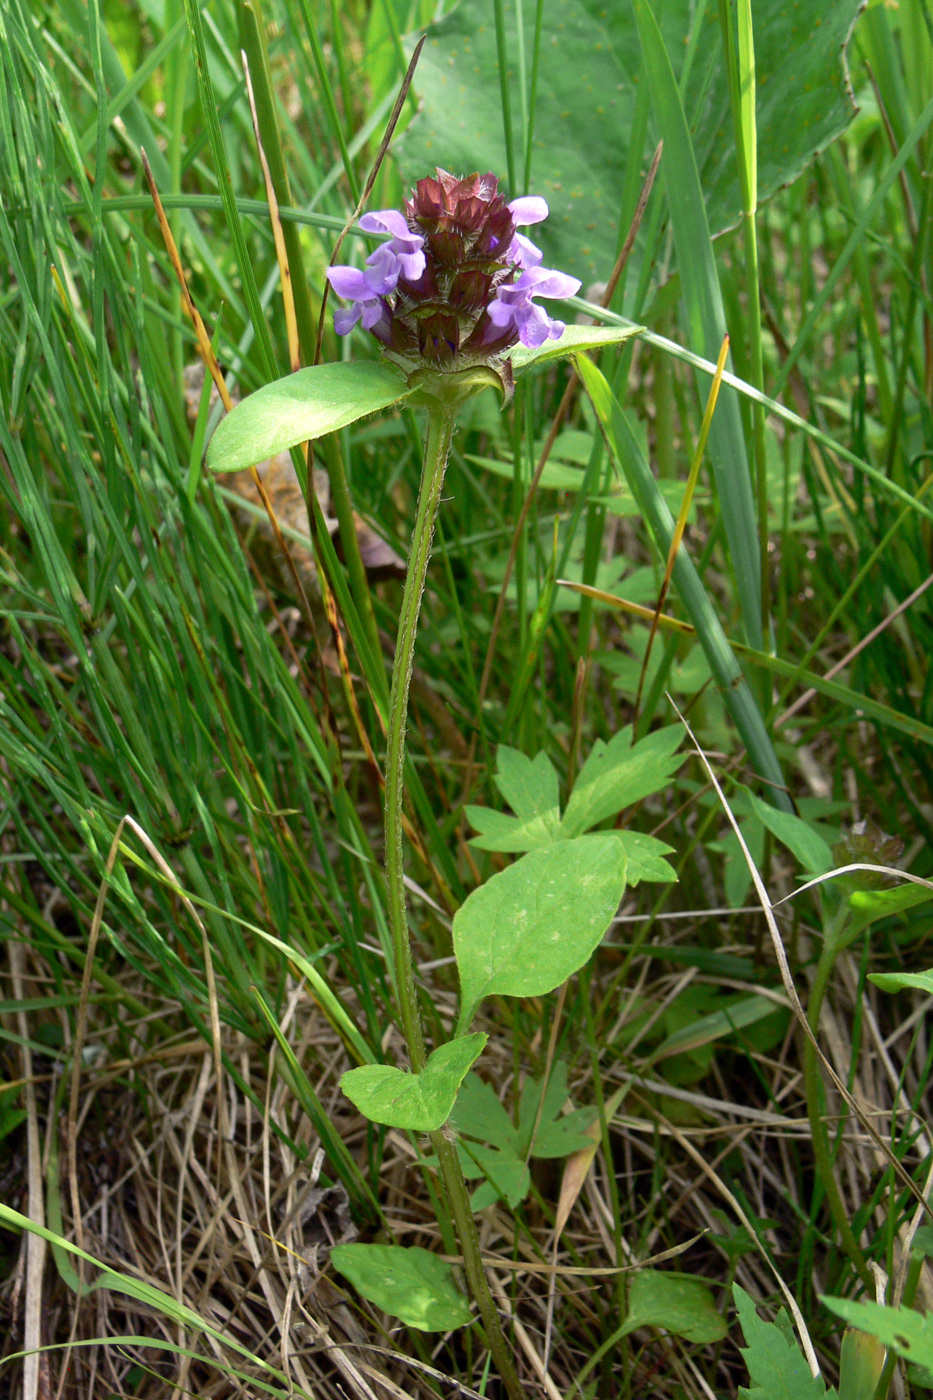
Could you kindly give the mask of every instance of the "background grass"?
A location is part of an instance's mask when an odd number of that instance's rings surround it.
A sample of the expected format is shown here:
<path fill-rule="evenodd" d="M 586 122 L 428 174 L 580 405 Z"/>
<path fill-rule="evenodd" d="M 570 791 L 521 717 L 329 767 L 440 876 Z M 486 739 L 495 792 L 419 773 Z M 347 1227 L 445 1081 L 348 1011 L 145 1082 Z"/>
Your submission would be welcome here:
<path fill-rule="evenodd" d="M 363 188 L 407 61 L 404 37 L 435 17 L 430 6 L 283 0 L 269 6 L 9 2 L 0 13 L 0 669 L 2 1014 L 1 1199 L 156 1295 L 120 1291 L 57 1245 L 43 1264 L 14 1229 L 0 1234 L 7 1356 L 38 1343 L 54 1348 L 41 1363 L 0 1367 L 2 1394 L 167 1395 L 445 1393 L 431 1368 L 492 1396 L 476 1338 L 393 1333 L 326 1268 L 328 1245 L 353 1233 L 444 1249 L 418 1143 L 363 1123 L 335 1087 L 341 1071 L 362 1058 L 399 1057 L 386 969 L 380 800 L 320 611 L 313 632 L 224 483 L 199 475 L 181 377 L 195 344 L 140 173 L 145 145 L 197 303 L 243 393 L 289 368 L 274 249 L 238 54 L 263 40 L 313 318 L 334 240 Z M 668 343 L 714 358 L 719 344 L 690 307 L 715 281 L 739 379 L 761 385 L 772 402 L 763 443 L 747 395 L 719 423 L 754 464 L 764 451 L 771 620 L 758 637 L 754 567 L 735 568 L 721 476 L 699 490 L 686 543 L 720 629 L 777 659 L 746 671 L 796 809 L 832 839 L 865 819 L 898 840 L 903 868 L 930 876 L 932 691 L 930 660 L 931 395 L 930 22 L 925 0 L 869 7 L 848 50 L 861 111 L 847 131 L 757 216 L 761 338 L 749 313 L 746 235 L 726 234 L 690 263 L 691 214 L 655 189 L 643 229 L 639 279 L 626 278 L 612 307 L 650 331 L 600 365 L 675 515 L 708 383 Z M 537 1162 L 528 1201 L 484 1214 L 481 1233 L 530 1389 L 547 1369 L 547 1394 L 732 1394 L 746 1376 L 733 1340 L 705 1345 L 646 1327 L 607 1347 L 627 1314 L 627 1276 L 536 1273 L 534 1266 L 625 1267 L 707 1234 L 667 1267 L 705 1278 L 721 1311 L 735 1277 L 763 1304 L 776 1302 L 775 1269 L 798 1300 L 829 1380 L 838 1364 L 838 1331 L 818 1295 L 860 1290 L 815 1172 L 800 1081 L 801 1056 L 735 838 L 699 764 L 686 758 L 674 787 L 630 818 L 674 846 L 679 884 L 631 890 L 608 942 L 561 1002 L 494 1002 L 484 1012 L 492 1046 L 482 1070 L 511 1113 L 523 1080 L 550 1072 L 549 1037 L 569 1069 L 570 1098 L 603 1114 L 601 1144 L 556 1257 L 549 1251 L 561 1166 Z M 664 566 L 608 454 L 591 405 L 578 393 L 550 460 L 580 475 L 545 479 L 522 530 L 485 696 L 480 685 L 511 536 L 567 373 L 552 369 L 523 381 L 508 414 L 484 395 L 460 421 L 420 637 L 411 730 L 412 912 L 429 1026 L 439 1035 L 455 1016 L 449 915 L 499 860 L 468 848 L 463 801 L 498 803 L 491 779 L 497 742 L 549 753 L 562 776 L 630 719 L 648 628 L 559 588 L 542 634 L 534 616 L 557 540 L 558 573 L 652 605 Z M 921 1184 L 929 1165 L 925 1001 L 879 994 L 867 974 L 929 964 L 924 906 L 875 924 L 837 960 L 820 1021 L 820 1043 Z M 756 779 L 695 641 L 656 640 L 639 725 L 672 721 L 664 690 L 686 705 L 775 895 L 794 887 L 794 860 L 770 842 L 742 786 Z M 417 489 L 421 424 L 411 410 L 346 430 L 325 457 L 372 528 L 405 556 Z M 866 1255 L 896 1273 L 913 1204 L 833 1097 L 826 1104 L 842 1199 Z M 400 585 L 361 585 L 321 540 L 343 623 L 362 726 L 378 755 Z M 803 999 L 820 952 L 822 906 L 804 895 L 781 925 Z M 629 212 L 663 121 L 644 99 L 620 205 Z M 689 120 L 670 109 L 662 171 L 687 169 Z M 391 157 L 379 171 L 369 207 L 397 206 L 405 190 Z M 516 179 L 532 149 L 526 112 L 511 111 Z M 363 337 L 338 343 L 327 321 L 324 358 L 374 353 Z M 97 940 L 94 911 L 124 813 Z M 533 94 L 535 28 L 520 60 Z M 765 993 L 774 1009 L 743 1021 L 750 998 Z M 699 54 L 719 39 L 713 22 L 694 32 Z M 530 189 L 548 175 L 535 150 Z"/>

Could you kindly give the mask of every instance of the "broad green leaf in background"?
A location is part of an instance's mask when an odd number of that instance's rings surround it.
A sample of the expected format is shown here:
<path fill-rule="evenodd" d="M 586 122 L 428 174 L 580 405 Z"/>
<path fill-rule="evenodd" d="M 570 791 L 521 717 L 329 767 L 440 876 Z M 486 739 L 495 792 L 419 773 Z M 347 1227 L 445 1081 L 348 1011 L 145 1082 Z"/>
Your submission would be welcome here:
<path fill-rule="evenodd" d="M 398 1318 L 408 1326 L 424 1331 L 445 1331 L 466 1325 L 471 1319 L 468 1301 L 456 1286 L 451 1266 L 432 1253 L 419 1247 L 370 1244 L 348 1244 L 335 1247 L 330 1254 L 331 1262 L 354 1286 L 362 1296 L 390 1315 Z"/>
<path fill-rule="evenodd" d="M 341 1089 L 360 1111 L 372 1121 L 401 1129 L 419 1132 L 431 1132 L 441 1127 L 450 1115 L 462 1080 L 485 1046 L 488 1037 L 483 1032 L 448 1041 L 433 1051 L 421 1073 L 410 1073 L 388 1065 L 366 1064 L 344 1073 L 339 1081 Z"/>
<path fill-rule="evenodd" d="M 545 249 L 545 262 L 589 281 L 608 278 L 619 249 L 619 191 L 623 190 L 642 59 L 632 3 L 606 4 L 604 0 L 543 0 L 530 191 L 547 197 L 552 215 L 533 235 Z M 862 0 L 809 0 L 798 5 L 782 0 L 754 0 L 759 201 L 795 178 L 813 157 L 847 126 L 854 113 L 843 51 Z M 396 146 L 404 178 L 415 182 L 438 164 L 457 172 L 507 170 L 499 87 L 495 25 L 491 22 L 489 0 L 464 0 L 430 29 L 414 81 L 423 108 Z M 700 158 L 700 174 L 713 235 L 738 222 L 742 207 L 726 76 L 715 4 L 708 4 L 683 100 Z M 665 47 L 680 71 L 696 7 L 690 0 L 667 0 L 658 8 Z M 503 6 L 513 113 L 521 112 L 515 7 Z M 524 51 L 534 52 L 536 6 L 525 5 Z"/>
<path fill-rule="evenodd" d="M 670 726 L 654 731 L 633 746 L 633 726 L 626 726 L 606 744 L 601 739 L 596 742 L 577 778 L 562 820 L 564 834 L 572 837 L 627 808 L 645 796 L 662 788 L 683 759 L 675 753 L 684 737 L 680 726 Z"/>
<path fill-rule="evenodd" d="M 728 1331 L 725 1321 L 716 1309 L 709 1286 L 701 1279 L 684 1274 L 648 1269 L 635 1273 L 629 1288 L 629 1305 L 622 1336 L 644 1326 L 658 1327 L 700 1345 L 721 1341 Z"/>
<path fill-rule="evenodd" d="M 933 1315 L 920 1313 L 908 1307 L 893 1308 L 870 1302 L 857 1302 L 835 1297 L 824 1297 L 820 1300 L 829 1310 L 842 1318 L 850 1325 L 871 1336 L 878 1338 L 884 1345 L 926 1372 L 933 1374 Z"/>
<path fill-rule="evenodd" d="M 733 1294 L 746 1344 L 741 1350 L 749 1371 L 751 1387 L 738 1389 L 740 1400 L 820 1400 L 837 1396 L 834 1388 L 828 1391 L 822 1378 L 812 1376 L 802 1351 L 777 1323 L 760 1319 L 751 1297 L 737 1284 L 733 1284 Z"/>
<path fill-rule="evenodd" d="M 472 892 L 453 919 L 453 942 L 460 976 L 462 1001 L 458 1031 L 467 1028 L 480 1001 L 487 995 L 538 996 L 553 990 L 586 962 L 603 937 L 617 911 L 626 883 L 624 848 L 611 835 L 589 835 L 530 852 Z"/>
<path fill-rule="evenodd" d="M 461 1140 L 458 1144 L 458 1151 L 465 1177 L 469 1180 L 485 1177 L 482 1183 L 472 1194 L 470 1199 L 471 1209 L 475 1213 L 502 1200 L 513 1210 L 524 1200 L 530 1190 L 531 1178 L 527 1163 L 510 1151 L 473 1143 L 467 1144 Z"/>
<path fill-rule="evenodd" d="M 673 71 L 670 46 L 666 46 L 649 0 L 633 0 L 656 127 L 664 143 L 663 174 L 683 291 L 683 321 L 689 344 L 709 357 L 718 353 L 728 331 L 709 223 L 706 199 L 698 168 L 694 138 Z M 720 393 L 709 429 L 709 452 L 716 481 L 723 526 L 726 534 L 747 641 L 758 649 L 763 647 L 761 604 L 761 567 L 755 504 L 737 393 L 728 388 Z M 701 401 L 705 391 L 702 379 L 697 379 Z"/>
<path fill-rule="evenodd" d="M 399 372 L 382 362 L 362 361 L 327 364 L 306 368 L 269 383 L 240 402 L 218 425 L 207 448 L 207 466 L 216 471 L 237 471 L 257 463 L 308 440 L 315 440 L 408 397 L 414 390 L 407 387 Z"/>
<path fill-rule="evenodd" d="M 592 1107 L 577 1109 L 565 1114 L 561 1111 L 568 1095 L 568 1072 L 566 1062 L 555 1061 L 539 1112 L 543 1080 L 525 1079 L 518 1105 L 518 1121 L 515 1125 L 491 1087 L 472 1072 L 466 1077 L 452 1117 L 452 1122 L 459 1132 L 512 1152 L 519 1157 L 551 1158 L 565 1156 L 587 1145 L 585 1133 L 594 1116 Z"/>
<path fill-rule="evenodd" d="M 576 1109 L 564 1115 L 562 1109 L 567 1097 L 568 1072 L 566 1062 L 558 1061 L 554 1064 L 545 1090 L 543 1080 L 526 1079 L 519 1099 L 519 1120 L 515 1139 L 516 1149 L 520 1155 L 544 1159 L 561 1158 L 588 1145 L 586 1130 L 594 1120 L 595 1110 L 591 1107 Z M 541 1105 L 542 1088 L 545 1099 Z"/>

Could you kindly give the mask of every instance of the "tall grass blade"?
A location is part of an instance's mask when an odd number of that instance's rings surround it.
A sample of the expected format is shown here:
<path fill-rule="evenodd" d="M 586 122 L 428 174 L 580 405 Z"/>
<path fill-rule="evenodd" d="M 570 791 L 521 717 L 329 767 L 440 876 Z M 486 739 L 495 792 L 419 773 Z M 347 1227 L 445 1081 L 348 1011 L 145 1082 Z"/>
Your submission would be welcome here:
<path fill-rule="evenodd" d="M 672 576 L 727 706 L 759 776 L 768 786 L 768 795 L 777 806 L 789 811 L 793 810 L 777 756 L 760 713 L 693 562 L 682 549 L 676 557 Z M 576 363 L 615 462 L 622 471 L 646 521 L 661 558 L 667 558 L 676 524 L 651 472 L 625 414 L 601 371 L 586 356 L 579 356 Z"/>
<path fill-rule="evenodd" d="M 714 358 L 728 332 L 702 189 L 689 127 L 674 73 L 656 19 L 647 0 L 633 0 L 655 118 L 664 145 L 663 170 L 684 296 L 689 344 L 702 348 L 706 358 Z M 745 632 L 750 643 L 761 648 L 763 635 L 761 619 L 762 589 L 756 511 L 738 401 L 733 393 L 723 392 L 710 435 L 710 452 Z"/>

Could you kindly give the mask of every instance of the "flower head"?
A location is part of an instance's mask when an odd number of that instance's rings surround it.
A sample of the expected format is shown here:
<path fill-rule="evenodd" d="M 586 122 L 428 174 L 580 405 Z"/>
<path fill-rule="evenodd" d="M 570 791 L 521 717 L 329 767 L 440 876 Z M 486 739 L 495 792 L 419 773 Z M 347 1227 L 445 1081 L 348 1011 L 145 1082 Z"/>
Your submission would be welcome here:
<path fill-rule="evenodd" d="M 363 270 L 339 266 L 328 268 L 327 276 L 336 294 L 353 305 L 335 313 L 335 330 L 344 335 L 359 321 L 385 345 L 390 356 L 408 371 L 427 365 L 444 371 L 489 364 L 518 342 L 531 348 L 561 336 L 565 323 L 551 319 L 533 297 L 565 298 L 579 290 L 580 280 L 541 267 L 542 252 L 517 229 L 543 221 L 549 210 L 544 198 L 526 195 L 507 203 L 493 174 L 473 174 L 461 179 L 439 168 L 435 176 L 420 180 L 403 210 L 387 210 L 365 215 L 359 222 L 362 229 L 390 235 L 369 257 Z"/>

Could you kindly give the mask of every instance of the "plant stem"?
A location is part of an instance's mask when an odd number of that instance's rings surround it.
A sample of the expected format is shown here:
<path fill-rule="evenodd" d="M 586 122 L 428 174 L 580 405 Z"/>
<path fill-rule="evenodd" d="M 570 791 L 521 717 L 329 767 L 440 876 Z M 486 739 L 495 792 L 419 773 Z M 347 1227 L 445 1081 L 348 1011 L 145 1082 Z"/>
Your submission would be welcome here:
<path fill-rule="evenodd" d="M 402 814 L 403 809 L 406 723 L 416 635 L 431 548 L 434 524 L 447 461 L 454 420 L 453 411 L 440 405 L 428 410 L 428 429 L 416 518 L 410 549 L 399 623 L 388 714 L 385 805 L 386 870 L 389 923 L 393 947 L 397 996 L 401 1021 L 413 1072 L 421 1073 L 426 1062 L 424 1036 L 415 987 L 405 900 Z"/>
<path fill-rule="evenodd" d="M 456 414 L 455 406 L 437 403 L 428 408 L 428 427 L 420 491 L 401 608 L 389 708 L 387 734 L 385 831 L 388 914 L 394 955 L 396 991 L 401 1021 L 413 1072 L 422 1072 L 426 1062 L 425 1040 L 415 984 L 406 908 L 402 822 L 407 711 L 416 637 L 436 517 Z M 468 1286 L 478 1308 L 492 1357 L 511 1400 L 525 1400 L 483 1269 L 478 1238 L 460 1163 L 453 1141 L 441 1129 L 430 1135 L 460 1243 Z"/>
<path fill-rule="evenodd" d="M 874 1289 L 874 1281 L 850 1223 L 837 1181 L 825 1126 L 820 1110 L 820 1095 L 821 1083 L 815 1050 L 809 1039 L 805 1042 L 803 1066 L 807 1108 L 817 1175 L 824 1189 L 827 1203 L 843 1246 L 864 1286 L 870 1291 Z M 818 1034 L 820 1012 L 839 950 L 841 913 L 830 920 L 824 932 L 823 947 L 818 963 L 807 1007 L 807 1020 L 814 1035 Z"/>

